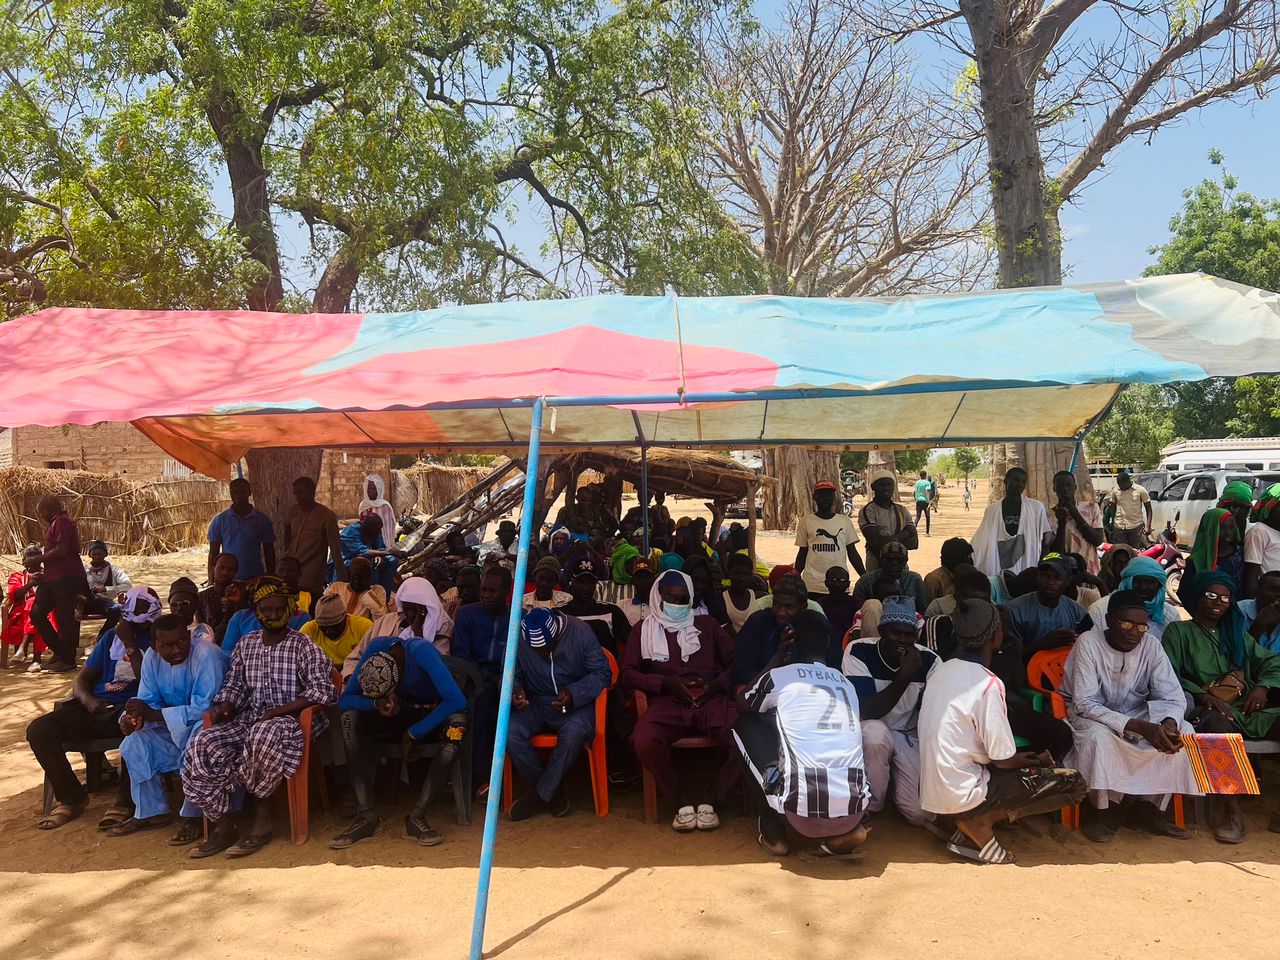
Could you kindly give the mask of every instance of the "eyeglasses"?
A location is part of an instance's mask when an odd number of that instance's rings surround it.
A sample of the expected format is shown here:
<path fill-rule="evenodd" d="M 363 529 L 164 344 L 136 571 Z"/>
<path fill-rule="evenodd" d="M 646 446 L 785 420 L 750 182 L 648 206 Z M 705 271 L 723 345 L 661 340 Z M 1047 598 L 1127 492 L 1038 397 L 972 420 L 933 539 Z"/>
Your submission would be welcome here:
<path fill-rule="evenodd" d="M 1224 602 L 1229 603 L 1232 599 L 1230 593 L 1221 594 L 1215 592 L 1207 591 L 1202 595 L 1204 599 L 1206 599 L 1212 602 Z"/>
<path fill-rule="evenodd" d="M 1117 619 L 1115 622 L 1120 629 L 1127 632 L 1139 629 L 1146 631 L 1149 624 L 1145 622 L 1140 622 L 1124 619 Z"/>

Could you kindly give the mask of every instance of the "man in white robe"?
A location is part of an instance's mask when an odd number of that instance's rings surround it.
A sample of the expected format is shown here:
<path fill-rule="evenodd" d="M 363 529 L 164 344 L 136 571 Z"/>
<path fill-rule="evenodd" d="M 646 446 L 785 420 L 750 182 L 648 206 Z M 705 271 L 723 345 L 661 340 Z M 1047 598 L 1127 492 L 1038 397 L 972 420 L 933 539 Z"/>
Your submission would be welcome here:
<path fill-rule="evenodd" d="M 1125 796 L 1145 801 L 1139 809 L 1152 833 L 1184 840 L 1191 835 L 1155 810 L 1165 810 L 1172 794 L 1201 795 L 1179 736 L 1193 731 L 1183 718 L 1186 704 L 1181 685 L 1159 641 L 1149 632 L 1146 603 L 1135 591 L 1125 590 L 1111 595 L 1104 629 L 1095 628 L 1078 637 L 1067 660 L 1062 691 L 1068 702 L 1068 721 L 1074 733 L 1074 745 L 1065 762 L 1080 772 L 1088 786 L 1092 815 L 1082 822 L 1083 833 L 1094 842 L 1107 842 L 1119 828 L 1118 805 Z"/>
<path fill-rule="evenodd" d="M 1009 569 L 1015 574 L 1036 566 L 1047 545 L 1053 540 L 1053 532 L 1045 505 L 1040 501 L 1023 495 L 1028 479 L 1027 472 L 1018 466 L 1007 471 L 1004 480 L 1004 497 L 987 507 L 979 527 L 972 540 L 974 556 L 973 565 L 991 578 Z"/>

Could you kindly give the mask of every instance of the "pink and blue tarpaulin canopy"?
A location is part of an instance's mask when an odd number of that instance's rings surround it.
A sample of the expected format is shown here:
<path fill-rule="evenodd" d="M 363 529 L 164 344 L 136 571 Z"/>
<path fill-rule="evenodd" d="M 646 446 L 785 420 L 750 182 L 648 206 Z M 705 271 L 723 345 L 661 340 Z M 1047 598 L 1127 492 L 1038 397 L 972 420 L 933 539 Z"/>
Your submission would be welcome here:
<path fill-rule="evenodd" d="M 445 450 L 524 448 L 528 439 L 531 398 L 549 397 L 547 449 L 636 444 L 732 447 L 790 443 L 866 446 L 882 443 L 948 445 L 1009 439 L 1076 438 L 1112 401 L 1120 383 L 1156 383 L 1280 370 L 1280 296 L 1201 275 L 1178 275 L 1092 285 L 884 299 L 600 297 L 451 307 L 423 311 L 342 315 L 50 309 L 0 325 L 0 353 L 7 363 L 0 385 L 0 426 L 130 421 L 173 457 L 211 476 L 228 476 L 230 465 L 253 447 L 360 446 Z"/>

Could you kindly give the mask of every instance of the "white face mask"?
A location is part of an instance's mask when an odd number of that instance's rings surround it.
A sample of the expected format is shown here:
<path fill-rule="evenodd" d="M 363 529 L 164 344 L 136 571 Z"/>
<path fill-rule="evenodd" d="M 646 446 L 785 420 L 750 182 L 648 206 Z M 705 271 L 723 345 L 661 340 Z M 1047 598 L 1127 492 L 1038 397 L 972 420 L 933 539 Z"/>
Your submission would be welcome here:
<path fill-rule="evenodd" d="M 676 623 L 683 623 L 689 620 L 692 615 L 692 604 L 676 604 L 666 601 L 662 601 L 662 607 L 666 618 Z"/>

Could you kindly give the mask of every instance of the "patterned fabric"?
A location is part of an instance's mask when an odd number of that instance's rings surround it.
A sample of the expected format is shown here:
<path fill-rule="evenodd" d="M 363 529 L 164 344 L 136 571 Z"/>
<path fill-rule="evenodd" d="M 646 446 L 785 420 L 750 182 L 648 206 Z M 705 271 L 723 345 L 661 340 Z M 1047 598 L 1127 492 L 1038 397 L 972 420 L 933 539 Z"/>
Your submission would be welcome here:
<path fill-rule="evenodd" d="M 235 648 L 228 673 L 215 701 L 236 706 L 236 716 L 230 721 L 197 731 L 190 741 L 183 763 L 183 782 L 187 797 L 214 821 L 228 812 L 232 793 L 242 787 L 256 797 L 270 797 L 282 780 L 295 774 L 301 762 L 303 746 L 300 727 L 296 716 L 262 719 L 265 712 L 304 697 L 313 703 L 328 706 L 337 702 L 338 691 L 332 680 L 332 666 L 326 654 L 300 632 L 290 629 L 284 640 L 272 646 L 264 645 L 260 629 L 247 634 Z M 325 730 L 328 720 L 323 712 L 316 713 L 312 729 L 313 742 Z"/>
<path fill-rule="evenodd" d="M 1181 738 L 1198 785 L 1205 794 L 1239 795 L 1260 793 L 1258 782 L 1245 750 L 1243 737 L 1239 734 L 1196 734 L 1182 734 Z"/>

